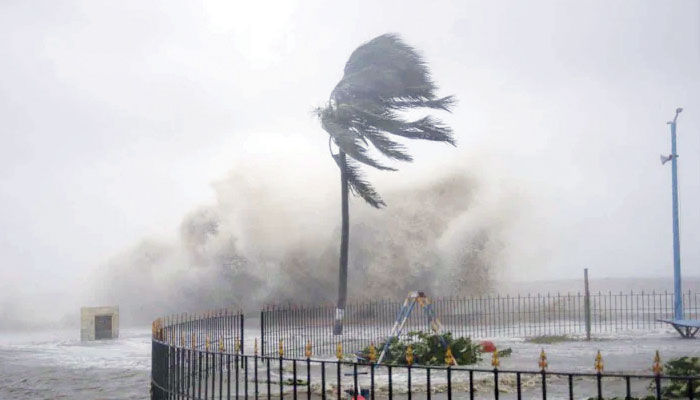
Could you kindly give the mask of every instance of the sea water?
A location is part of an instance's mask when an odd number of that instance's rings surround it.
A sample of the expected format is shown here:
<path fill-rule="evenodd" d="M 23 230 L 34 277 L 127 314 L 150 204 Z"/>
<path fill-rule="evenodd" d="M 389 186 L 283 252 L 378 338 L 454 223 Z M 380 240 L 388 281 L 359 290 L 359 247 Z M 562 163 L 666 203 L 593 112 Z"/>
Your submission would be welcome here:
<path fill-rule="evenodd" d="M 119 339 L 81 342 L 77 331 L 46 331 L 26 333 L 0 334 L 0 400 L 21 399 L 149 399 L 150 365 L 150 329 L 121 329 Z"/>

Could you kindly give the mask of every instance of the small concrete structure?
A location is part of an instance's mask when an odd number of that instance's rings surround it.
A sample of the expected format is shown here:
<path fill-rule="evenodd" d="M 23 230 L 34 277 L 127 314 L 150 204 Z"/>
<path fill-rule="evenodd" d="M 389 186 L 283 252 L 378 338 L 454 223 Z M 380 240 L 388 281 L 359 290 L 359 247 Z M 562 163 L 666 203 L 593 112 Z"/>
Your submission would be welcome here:
<path fill-rule="evenodd" d="M 88 341 L 106 339 L 114 339 L 118 338 L 119 332 L 119 310 L 118 306 L 106 306 L 102 307 L 81 307 L 81 341 Z"/>

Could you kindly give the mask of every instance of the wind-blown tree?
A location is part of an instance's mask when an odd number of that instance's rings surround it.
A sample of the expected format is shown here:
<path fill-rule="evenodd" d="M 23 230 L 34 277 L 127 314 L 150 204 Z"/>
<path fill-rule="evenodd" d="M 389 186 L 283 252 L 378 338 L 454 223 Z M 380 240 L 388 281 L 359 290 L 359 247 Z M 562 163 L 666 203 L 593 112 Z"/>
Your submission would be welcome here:
<path fill-rule="evenodd" d="M 396 169 L 378 162 L 370 153 L 372 148 L 391 160 L 411 162 L 413 158 L 407 152 L 404 145 L 394 140 L 395 136 L 411 139 L 419 139 L 449 143 L 455 145 L 451 128 L 432 116 L 426 116 L 416 120 L 407 120 L 404 111 L 419 109 L 435 109 L 449 111 L 455 100 L 452 96 L 438 98 L 435 93 L 437 88 L 431 78 L 426 63 L 414 48 L 407 45 L 395 34 L 384 34 L 358 47 L 351 55 L 345 66 L 343 77 L 333 90 L 327 106 L 316 110 L 323 128 L 329 135 L 329 145 L 333 157 L 341 172 L 342 221 L 339 272 L 338 300 L 333 334 L 342 334 L 342 325 L 347 295 L 347 275 L 349 232 L 349 218 L 348 197 L 349 191 L 365 200 L 372 207 L 381 208 L 387 205 L 369 182 L 365 180 L 360 169 L 361 163 L 380 170 L 396 171 Z M 337 154 L 333 153 L 331 142 L 337 146 Z"/>

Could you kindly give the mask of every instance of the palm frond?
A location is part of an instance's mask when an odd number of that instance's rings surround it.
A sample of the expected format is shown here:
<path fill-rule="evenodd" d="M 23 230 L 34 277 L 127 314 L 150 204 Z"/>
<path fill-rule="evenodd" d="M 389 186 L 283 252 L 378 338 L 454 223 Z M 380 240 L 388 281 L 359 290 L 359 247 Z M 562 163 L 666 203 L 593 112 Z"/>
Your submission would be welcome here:
<path fill-rule="evenodd" d="M 388 158 L 401 161 L 413 161 L 404 145 L 392 139 L 391 135 L 412 139 L 446 142 L 455 145 L 452 129 L 437 118 L 427 116 L 411 122 L 400 112 L 423 108 L 450 111 L 457 100 L 452 96 L 438 98 L 436 94 L 437 88 L 432 80 L 426 63 L 416 50 L 402 41 L 396 34 L 384 34 L 360 46 L 352 53 L 345 66 L 343 77 L 331 93 L 328 107 L 316 110 L 322 125 L 333 141 L 347 156 L 348 173 L 351 190 L 373 206 L 379 208 L 385 204 L 373 187 L 360 174 L 360 163 L 383 170 L 396 170 L 380 163 L 367 154 L 371 146 Z"/>
<path fill-rule="evenodd" d="M 385 202 L 370 183 L 365 180 L 363 174 L 360 172 L 359 165 L 350 159 L 346 158 L 346 166 L 345 168 L 350 189 L 354 195 L 362 198 L 373 207 L 378 208 L 378 209 L 386 206 Z M 339 156 L 337 155 L 332 155 L 337 165 L 342 169 Z"/>
<path fill-rule="evenodd" d="M 344 69 L 344 76 L 333 91 L 331 97 L 338 102 L 353 102 L 359 100 L 370 100 L 380 103 L 384 99 L 429 100 L 435 100 L 436 87 L 431 78 L 426 64 L 416 50 L 406 44 L 395 34 L 386 34 L 373 39 L 357 48 L 351 55 Z"/>
<path fill-rule="evenodd" d="M 383 104 L 388 108 L 399 110 L 422 108 L 440 109 L 451 113 L 452 108 L 456 103 L 456 98 L 453 96 L 448 96 L 434 100 L 424 100 L 402 99 L 397 99 L 395 98 L 383 100 Z"/>
<path fill-rule="evenodd" d="M 381 164 L 367 155 L 367 149 L 363 136 L 356 131 L 351 130 L 334 120 L 333 118 L 324 116 L 322 119 L 322 126 L 326 132 L 330 134 L 335 144 L 344 152 L 357 161 L 381 170 L 395 170 L 394 168 L 388 167 Z"/>
<path fill-rule="evenodd" d="M 413 139 L 420 139 L 432 141 L 439 141 L 446 142 L 456 147 L 456 142 L 453 137 L 453 130 L 447 125 L 438 119 L 430 116 L 426 116 L 416 121 L 410 122 L 407 129 L 396 132 L 391 132 L 397 135 Z"/>
<path fill-rule="evenodd" d="M 408 162 L 413 162 L 413 157 L 406 152 L 405 146 L 390 139 L 387 136 L 384 132 L 377 130 L 365 129 L 361 131 L 364 137 L 367 137 L 375 148 L 388 158 Z"/>
<path fill-rule="evenodd" d="M 415 121 L 405 121 L 398 115 L 390 110 L 380 110 L 377 114 L 366 108 L 353 107 L 354 114 L 351 125 L 356 131 L 362 134 L 370 134 L 373 132 L 385 132 L 412 139 L 420 139 L 434 141 L 441 141 L 456 145 L 451 128 L 434 117 L 428 116 L 419 119 Z"/>

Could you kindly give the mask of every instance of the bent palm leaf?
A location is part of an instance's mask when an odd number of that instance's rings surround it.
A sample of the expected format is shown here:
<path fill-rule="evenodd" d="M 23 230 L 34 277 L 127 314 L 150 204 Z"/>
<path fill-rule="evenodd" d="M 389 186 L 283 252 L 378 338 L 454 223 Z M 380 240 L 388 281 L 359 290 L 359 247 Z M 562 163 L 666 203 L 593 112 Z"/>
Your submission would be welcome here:
<path fill-rule="evenodd" d="M 452 96 L 438 98 L 435 93 L 437 88 L 431 78 L 426 64 L 418 53 L 394 34 L 385 34 L 365 43 L 354 51 L 346 64 L 343 77 L 332 92 L 328 106 L 317 111 L 324 129 L 341 151 L 357 162 L 382 170 L 396 170 L 380 163 L 368 154 L 371 147 L 390 159 L 411 162 L 412 158 L 406 151 L 405 146 L 391 139 L 390 134 L 406 138 L 446 142 L 455 145 L 451 128 L 435 118 L 428 116 L 410 122 L 400 115 L 401 111 L 420 108 L 437 109 L 449 111 L 455 102 Z M 380 208 L 386 204 L 369 183 L 361 179 L 358 166 L 353 166 L 353 173 L 349 173 L 348 179 L 354 193 L 374 207 Z"/>

